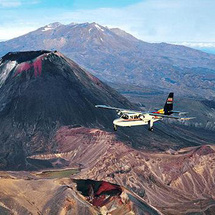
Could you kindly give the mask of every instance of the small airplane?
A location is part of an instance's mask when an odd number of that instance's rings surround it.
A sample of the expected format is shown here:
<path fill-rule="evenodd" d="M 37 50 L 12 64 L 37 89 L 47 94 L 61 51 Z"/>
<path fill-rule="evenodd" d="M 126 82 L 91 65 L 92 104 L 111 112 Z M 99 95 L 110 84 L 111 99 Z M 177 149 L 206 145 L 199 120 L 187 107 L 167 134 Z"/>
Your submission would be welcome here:
<path fill-rule="evenodd" d="M 168 96 L 165 104 L 163 108 L 154 112 L 146 112 L 131 110 L 103 105 L 98 105 L 94 106 L 97 108 L 101 108 L 106 109 L 115 110 L 120 117 L 120 118 L 115 119 L 113 122 L 114 129 L 115 131 L 117 130 L 117 126 L 126 127 L 137 126 L 144 125 L 148 125 L 148 129 L 149 131 L 153 131 L 153 123 L 163 119 L 164 118 L 168 118 L 180 120 L 189 120 L 194 118 L 196 117 L 182 117 L 179 115 L 183 115 L 187 114 L 187 112 L 173 111 L 173 100 L 174 94 L 172 91 Z M 171 114 L 174 114 L 172 113 L 179 114 L 176 116 Z"/>

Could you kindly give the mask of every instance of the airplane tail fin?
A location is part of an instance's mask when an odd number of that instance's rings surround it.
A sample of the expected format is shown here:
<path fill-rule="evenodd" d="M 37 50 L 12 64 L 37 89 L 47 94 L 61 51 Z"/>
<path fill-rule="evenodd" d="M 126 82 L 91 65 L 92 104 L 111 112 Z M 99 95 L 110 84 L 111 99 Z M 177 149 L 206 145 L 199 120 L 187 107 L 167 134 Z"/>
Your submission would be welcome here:
<path fill-rule="evenodd" d="M 164 106 L 164 114 L 167 115 L 171 115 L 172 114 L 173 106 L 174 93 L 172 92 L 170 93 L 169 94 L 167 98 L 166 102 Z"/>

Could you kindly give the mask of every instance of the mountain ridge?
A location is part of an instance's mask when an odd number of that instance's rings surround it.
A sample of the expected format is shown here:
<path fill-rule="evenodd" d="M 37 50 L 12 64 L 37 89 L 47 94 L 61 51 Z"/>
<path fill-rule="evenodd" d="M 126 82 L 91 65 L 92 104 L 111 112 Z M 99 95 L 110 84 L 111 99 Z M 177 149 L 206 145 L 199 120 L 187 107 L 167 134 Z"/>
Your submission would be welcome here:
<path fill-rule="evenodd" d="M 104 27 L 96 23 L 83 23 L 79 24 L 73 23 L 67 25 L 63 25 L 58 23 L 52 23 L 20 37 L 4 42 L 0 42 L 0 56 L 10 51 L 38 50 L 43 49 L 54 50 L 58 50 L 69 57 L 88 70 L 94 75 L 105 82 L 111 82 L 119 84 L 130 84 L 158 89 L 164 92 L 177 91 L 180 96 L 213 99 L 215 96 L 214 87 L 215 89 L 215 55 L 209 54 L 183 46 L 167 44 L 168 43 L 150 43 L 144 42 L 121 30 Z"/>

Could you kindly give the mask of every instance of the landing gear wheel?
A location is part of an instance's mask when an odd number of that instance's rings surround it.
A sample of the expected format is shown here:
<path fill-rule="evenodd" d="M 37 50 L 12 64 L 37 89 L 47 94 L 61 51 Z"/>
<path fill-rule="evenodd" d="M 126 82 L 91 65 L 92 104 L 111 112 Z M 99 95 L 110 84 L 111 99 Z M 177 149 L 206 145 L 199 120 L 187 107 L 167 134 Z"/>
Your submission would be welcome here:
<path fill-rule="evenodd" d="M 149 120 L 148 123 L 148 130 L 152 132 L 153 130 L 153 120 Z"/>
<path fill-rule="evenodd" d="M 153 132 L 154 128 L 152 127 L 148 129 L 149 131 Z"/>
<path fill-rule="evenodd" d="M 117 131 L 117 127 L 118 126 L 114 125 L 114 131 Z"/>

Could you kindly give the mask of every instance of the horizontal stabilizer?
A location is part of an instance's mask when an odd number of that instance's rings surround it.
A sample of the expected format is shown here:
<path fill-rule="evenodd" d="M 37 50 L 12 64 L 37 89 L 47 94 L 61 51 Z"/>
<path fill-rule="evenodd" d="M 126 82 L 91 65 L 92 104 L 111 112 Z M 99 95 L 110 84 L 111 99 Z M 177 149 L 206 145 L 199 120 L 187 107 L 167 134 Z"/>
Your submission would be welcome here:
<path fill-rule="evenodd" d="M 181 118 L 179 119 L 184 121 L 185 120 L 191 120 L 197 118 L 195 117 L 186 117 L 185 118 Z"/>
<path fill-rule="evenodd" d="M 153 116 L 157 116 L 163 118 L 167 118 L 180 119 L 180 117 L 179 116 L 167 115 L 155 113 L 149 113 L 149 115 Z"/>
<path fill-rule="evenodd" d="M 188 112 L 182 111 L 177 111 L 173 110 L 170 112 L 175 113 L 180 115 L 184 115 L 188 114 Z"/>

